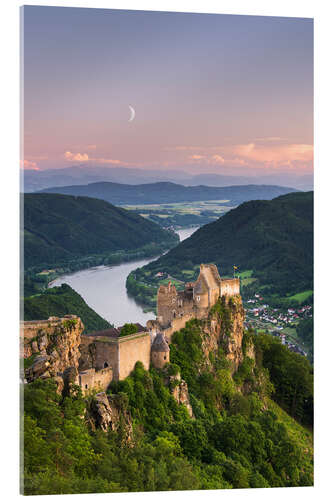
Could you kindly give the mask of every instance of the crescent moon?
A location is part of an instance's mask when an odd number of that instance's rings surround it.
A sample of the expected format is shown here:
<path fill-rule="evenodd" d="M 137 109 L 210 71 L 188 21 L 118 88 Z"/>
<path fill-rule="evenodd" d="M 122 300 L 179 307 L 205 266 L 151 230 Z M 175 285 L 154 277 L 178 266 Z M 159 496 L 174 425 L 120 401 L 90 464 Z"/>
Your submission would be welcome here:
<path fill-rule="evenodd" d="M 134 120 L 135 116 L 135 111 L 133 107 L 131 106 L 129 106 L 130 112 L 131 113 L 130 117 L 128 121 L 131 122 Z"/>

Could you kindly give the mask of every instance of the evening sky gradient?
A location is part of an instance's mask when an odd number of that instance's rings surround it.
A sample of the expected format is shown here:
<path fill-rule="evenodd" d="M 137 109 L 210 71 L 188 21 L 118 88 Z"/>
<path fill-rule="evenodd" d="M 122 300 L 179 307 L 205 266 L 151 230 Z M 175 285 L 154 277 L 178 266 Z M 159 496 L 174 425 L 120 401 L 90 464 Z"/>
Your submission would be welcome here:
<path fill-rule="evenodd" d="M 197 173 L 255 174 L 273 172 L 312 173 L 313 163 L 313 23 L 311 19 L 133 11 L 28 6 L 22 11 L 24 51 L 24 152 L 25 168 L 61 168 L 78 164 L 188 170 Z M 136 110 L 136 118 L 129 123 L 129 104 Z"/>

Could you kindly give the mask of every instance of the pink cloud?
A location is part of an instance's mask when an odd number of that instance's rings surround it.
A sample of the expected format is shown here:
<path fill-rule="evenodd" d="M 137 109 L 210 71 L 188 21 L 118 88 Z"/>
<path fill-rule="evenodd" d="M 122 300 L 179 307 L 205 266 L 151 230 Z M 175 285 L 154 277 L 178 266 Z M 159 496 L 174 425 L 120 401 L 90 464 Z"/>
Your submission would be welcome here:
<path fill-rule="evenodd" d="M 119 164 L 126 165 L 126 163 L 116 159 L 104 158 L 95 158 L 91 157 L 86 153 L 75 153 L 75 154 L 67 150 L 64 154 L 64 159 L 65 157 L 66 161 L 73 162 L 89 162 L 105 164 Z"/>
<path fill-rule="evenodd" d="M 71 162 L 74 161 L 74 162 L 78 161 L 82 162 L 80 161 L 86 162 L 84 161 L 89 161 L 89 157 L 88 154 L 84 153 L 83 154 L 79 153 L 77 153 L 75 154 L 69 151 L 68 151 L 64 153 L 64 156 L 66 160 Z"/>
<path fill-rule="evenodd" d="M 204 156 L 200 155 L 198 155 L 194 154 L 194 155 L 189 156 L 189 159 L 194 160 L 199 160 L 204 159 Z"/>
<path fill-rule="evenodd" d="M 250 156 L 255 147 L 255 145 L 254 143 L 250 143 L 248 144 L 237 145 L 233 147 L 234 151 L 234 154 L 242 156 Z"/>
<path fill-rule="evenodd" d="M 211 161 L 212 159 L 213 163 L 218 164 L 223 164 L 225 163 L 225 159 L 222 156 L 218 155 L 214 155 L 211 157 Z"/>
<path fill-rule="evenodd" d="M 246 145 L 240 145 L 233 148 L 233 153 L 249 160 L 265 163 L 281 164 L 282 163 L 298 161 L 309 162 L 313 161 L 313 146 L 309 144 L 292 144 L 271 146 L 265 145 L 258 145 L 254 143 Z"/>
<path fill-rule="evenodd" d="M 23 163 L 21 160 L 21 168 L 25 169 L 40 170 L 36 162 L 28 160 L 24 160 Z"/>
<path fill-rule="evenodd" d="M 167 160 L 171 163 L 178 164 L 180 161 L 204 166 L 215 166 L 253 168 L 264 170 L 271 169 L 287 170 L 310 171 L 313 169 L 313 145 L 304 143 L 286 143 L 286 140 L 279 137 L 273 137 L 259 138 L 255 141 L 249 141 L 248 143 L 234 144 L 226 144 L 222 146 L 213 145 L 209 146 L 177 146 L 173 148 L 168 148 L 169 152 L 173 150 L 177 158 Z M 186 156 L 186 152 L 192 153 Z"/>

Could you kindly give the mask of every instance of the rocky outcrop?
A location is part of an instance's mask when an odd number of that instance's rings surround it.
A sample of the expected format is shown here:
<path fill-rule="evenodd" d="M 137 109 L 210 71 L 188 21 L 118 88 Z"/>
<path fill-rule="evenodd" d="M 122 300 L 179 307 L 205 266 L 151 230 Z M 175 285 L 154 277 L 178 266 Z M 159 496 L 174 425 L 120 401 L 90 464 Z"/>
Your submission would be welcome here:
<path fill-rule="evenodd" d="M 179 372 L 175 375 L 170 375 L 165 377 L 165 383 L 169 388 L 172 395 L 175 399 L 178 404 L 182 404 L 186 407 L 191 418 L 193 418 L 193 412 L 192 407 L 190 403 L 188 388 L 187 383 L 181 378 Z"/>
<path fill-rule="evenodd" d="M 242 302 L 241 296 L 235 296 L 230 298 L 227 304 L 230 311 L 230 326 L 228 330 L 222 328 L 222 343 L 226 354 L 226 358 L 232 362 L 232 371 L 236 371 L 243 360 L 242 341 L 243 339 L 245 314 Z"/>
<path fill-rule="evenodd" d="M 89 413 L 89 422 L 93 429 L 100 428 L 105 432 L 110 430 L 115 431 L 123 431 L 124 435 L 124 439 L 126 442 L 131 441 L 132 438 L 133 428 L 130 414 L 127 409 L 127 403 L 124 399 L 124 395 L 108 395 L 104 392 L 97 393 L 92 401 Z"/>
<path fill-rule="evenodd" d="M 66 316 L 56 321 L 53 317 L 52 323 L 47 321 L 43 322 L 39 322 L 36 326 L 34 337 L 23 338 L 24 346 L 24 357 L 28 359 L 34 356 L 31 360 L 31 366 L 25 370 L 25 379 L 30 382 L 40 377 L 44 378 L 62 376 L 66 369 L 72 368 L 76 374 L 78 371 L 80 354 L 79 347 L 81 339 L 81 334 L 84 328 L 81 319 L 75 316 Z M 29 333 L 31 337 L 31 322 L 29 322 Z"/>
<path fill-rule="evenodd" d="M 255 361 L 256 359 L 255 351 L 255 347 L 253 342 L 252 339 L 249 339 L 246 346 L 244 355 Z"/>
<path fill-rule="evenodd" d="M 203 341 L 202 346 L 205 359 L 205 368 L 209 368 L 211 364 L 210 357 L 210 353 L 216 355 L 220 346 L 222 346 L 226 357 L 231 363 L 231 371 L 235 372 L 243 360 L 242 344 L 244 327 L 243 325 L 245 316 L 241 295 L 230 297 L 224 297 L 213 307 L 209 316 L 204 322 L 203 331 Z"/>

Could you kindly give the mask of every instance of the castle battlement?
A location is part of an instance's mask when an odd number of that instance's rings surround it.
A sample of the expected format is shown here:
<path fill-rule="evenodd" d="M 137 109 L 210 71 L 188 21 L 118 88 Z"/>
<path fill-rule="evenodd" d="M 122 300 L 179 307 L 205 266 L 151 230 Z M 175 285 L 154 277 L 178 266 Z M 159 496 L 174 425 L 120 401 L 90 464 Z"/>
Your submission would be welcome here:
<path fill-rule="evenodd" d="M 185 326 L 186 322 L 193 318 L 204 318 L 208 313 L 210 308 L 215 305 L 219 298 L 225 296 L 232 296 L 240 294 L 240 283 L 238 278 L 221 278 L 215 264 L 211 263 L 207 264 L 201 264 L 199 275 L 196 281 L 185 283 L 184 290 L 177 291 L 176 287 L 169 282 L 168 286 L 161 285 L 158 291 L 157 298 L 157 319 L 147 323 L 147 328 L 152 332 L 162 331 L 170 341 L 173 332 Z"/>

